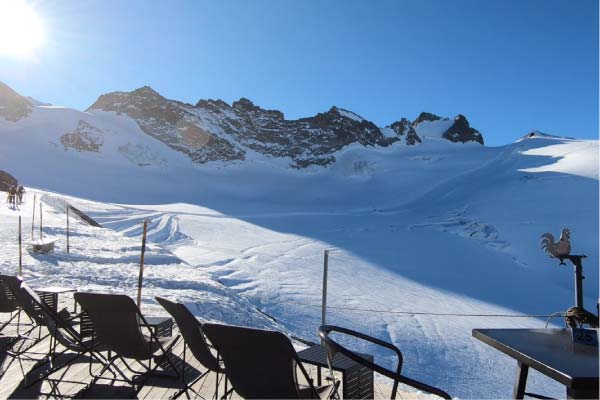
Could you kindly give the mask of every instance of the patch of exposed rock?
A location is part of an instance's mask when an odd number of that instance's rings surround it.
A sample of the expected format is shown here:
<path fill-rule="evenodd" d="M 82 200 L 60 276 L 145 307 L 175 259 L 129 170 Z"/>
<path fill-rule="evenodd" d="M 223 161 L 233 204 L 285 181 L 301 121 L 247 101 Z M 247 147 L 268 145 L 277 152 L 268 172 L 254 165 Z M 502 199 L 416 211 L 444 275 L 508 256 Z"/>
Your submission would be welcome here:
<path fill-rule="evenodd" d="M 64 146 L 65 150 L 71 148 L 80 152 L 99 152 L 103 144 L 102 131 L 95 127 L 89 124 L 83 120 L 79 120 L 78 124 L 74 131 L 69 133 L 63 134 L 60 139 L 62 145 Z"/>
<path fill-rule="evenodd" d="M 389 127 L 395 131 L 398 136 L 405 136 L 406 144 L 410 145 L 414 145 L 422 142 L 421 138 L 420 138 L 415 130 L 414 125 L 409 122 L 406 118 L 402 118 L 401 120 L 394 123 Z"/>
<path fill-rule="evenodd" d="M 464 143 L 474 141 L 479 143 L 484 144 L 483 138 L 480 132 L 470 126 L 468 121 L 464 115 L 460 114 L 455 117 L 453 125 L 441 136 L 449 141 L 456 142 L 460 142 Z"/>

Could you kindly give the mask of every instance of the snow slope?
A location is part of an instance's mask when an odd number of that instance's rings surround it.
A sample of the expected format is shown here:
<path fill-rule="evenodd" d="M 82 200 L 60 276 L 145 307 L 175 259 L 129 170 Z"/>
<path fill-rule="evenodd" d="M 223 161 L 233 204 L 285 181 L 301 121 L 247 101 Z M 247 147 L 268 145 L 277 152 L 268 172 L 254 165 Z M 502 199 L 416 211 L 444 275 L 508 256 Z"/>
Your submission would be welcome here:
<path fill-rule="evenodd" d="M 19 210 L 0 208 L 0 241 L 6 250 L 0 256 L 0 268 L 4 273 L 16 270 L 16 218 L 19 213 L 30 226 L 32 192 L 66 199 L 101 222 L 103 230 L 76 223 L 71 255 L 64 254 L 64 219 L 59 202 L 46 196 L 45 234 L 59 238 L 57 254 L 48 256 L 25 253 L 25 273 L 33 283 L 74 285 L 83 290 L 122 291 L 134 296 L 142 220 L 150 219 L 148 265 L 143 306 L 150 312 L 159 312 L 151 297 L 158 294 L 176 297 L 188 303 L 199 318 L 274 328 L 314 341 L 320 318 L 321 285 L 323 249 L 331 249 L 327 321 L 363 331 L 397 344 L 405 354 L 405 373 L 463 398 L 510 397 L 515 365 L 512 361 L 471 338 L 471 329 L 481 327 L 543 327 L 546 319 L 524 315 L 546 315 L 569 308 L 573 301 L 572 273 L 569 267 L 560 267 L 540 251 L 537 243 L 542 232 L 558 233 L 563 225 L 571 228 L 574 253 L 587 253 L 585 298 L 587 309 L 593 309 L 598 293 L 598 142 L 536 135 L 498 148 L 436 140 L 433 126 L 420 146 L 392 145 L 383 149 L 350 145 L 336 153 L 337 162 L 329 168 L 311 168 L 301 171 L 277 167 L 262 155 L 243 163 L 196 166 L 184 157 L 146 135 L 129 118 L 105 112 L 81 113 L 65 109 L 60 123 L 49 114 L 51 108 L 35 107 L 25 127 L 0 120 L 0 169 L 8 170 L 30 187 L 26 204 Z M 82 119 L 102 132 L 88 131 L 90 137 L 103 140 L 104 150 L 99 154 L 65 148 L 59 137 L 67 131 L 87 131 Z M 534 373 L 528 390 L 563 397 L 563 388 Z M 374 348 L 359 347 L 391 365 L 390 355 Z"/>

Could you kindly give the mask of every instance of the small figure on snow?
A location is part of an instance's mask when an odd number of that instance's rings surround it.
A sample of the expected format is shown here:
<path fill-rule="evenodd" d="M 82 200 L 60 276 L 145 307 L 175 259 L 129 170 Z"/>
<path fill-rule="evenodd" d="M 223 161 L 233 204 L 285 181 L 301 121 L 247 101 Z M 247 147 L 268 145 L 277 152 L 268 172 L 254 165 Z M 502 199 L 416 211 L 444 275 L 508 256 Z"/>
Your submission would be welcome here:
<path fill-rule="evenodd" d="M 563 258 L 569 255 L 571 250 L 570 239 L 570 230 L 566 227 L 562 229 L 560 238 L 558 242 L 554 243 L 554 236 L 550 233 L 545 233 L 541 235 L 540 245 L 543 251 L 552 256 L 556 258 Z"/>
<path fill-rule="evenodd" d="M 23 186 L 21 185 L 20 184 L 17 190 L 18 203 L 21 204 L 23 203 L 23 196 L 25 192 L 25 190 Z"/>
<path fill-rule="evenodd" d="M 11 185 L 8 191 L 8 193 L 7 202 L 8 202 L 10 206 L 15 207 L 16 203 L 16 199 L 17 191 L 14 185 Z"/>

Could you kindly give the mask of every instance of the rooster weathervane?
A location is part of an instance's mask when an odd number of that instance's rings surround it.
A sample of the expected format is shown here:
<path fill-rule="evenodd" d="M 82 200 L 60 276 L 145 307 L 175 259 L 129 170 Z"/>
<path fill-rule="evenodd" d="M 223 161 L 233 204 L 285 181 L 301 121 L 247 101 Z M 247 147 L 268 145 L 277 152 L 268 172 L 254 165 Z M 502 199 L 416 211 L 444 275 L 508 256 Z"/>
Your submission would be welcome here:
<path fill-rule="evenodd" d="M 563 259 L 567 257 L 570 253 L 571 249 L 570 238 L 570 231 L 568 228 L 564 227 L 561 232 L 558 242 L 555 242 L 554 236 L 550 233 L 545 233 L 541 235 L 540 246 L 544 252 L 555 258 L 559 258 L 561 260 L 561 264 L 563 264 Z"/>

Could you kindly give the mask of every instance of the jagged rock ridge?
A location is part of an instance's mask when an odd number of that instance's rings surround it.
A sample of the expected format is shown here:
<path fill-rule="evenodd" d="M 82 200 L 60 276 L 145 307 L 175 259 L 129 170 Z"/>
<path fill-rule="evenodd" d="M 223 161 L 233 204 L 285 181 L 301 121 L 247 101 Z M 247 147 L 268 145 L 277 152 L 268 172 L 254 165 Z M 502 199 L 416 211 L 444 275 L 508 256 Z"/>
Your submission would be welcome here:
<path fill-rule="evenodd" d="M 423 143 L 417 127 L 422 124 L 451 121 L 423 111 L 412 123 L 406 117 L 382 128 L 353 112 L 334 106 L 327 111 L 314 116 L 292 120 L 286 119 L 282 111 L 263 109 L 244 97 L 230 104 L 220 100 L 200 100 L 194 105 L 166 98 L 147 86 L 129 92 L 114 92 L 101 95 L 88 111 L 101 110 L 128 116 L 135 120 L 142 131 L 177 151 L 185 154 L 195 163 L 238 161 L 256 155 L 288 159 L 292 167 L 303 168 L 315 165 L 326 166 L 336 161 L 335 153 L 346 146 L 354 144 L 363 146 L 384 147 L 399 143 L 409 146 Z M 67 150 L 98 153 L 102 151 L 104 132 L 81 118 L 74 130 L 64 132 L 60 138 L 61 145 Z M 43 103 L 22 96 L 0 82 L 0 117 L 12 122 L 27 118 L 34 109 Z M 452 125 L 442 124 L 444 130 L 450 126 L 440 137 L 453 142 L 477 142 L 483 144 L 483 139 L 480 133 L 471 127 L 464 116 L 458 115 Z M 158 160 L 142 146 L 131 144 L 119 146 L 119 151 L 136 159 L 139 165 L 154 165 Z"/>
<path fill-rule="evenodd" d="M 193 105 L 165 98 L 148 86 L 129 92 L 114 92 L 103 95 L 87 110 L 102 110 L 125 114 L 136 120 L 143 131 L 177 150 L 186 153 L 194 162 L 245 160 L 249 150 L 268 156 L 290 158 L 292 167 L 303 168 L 312 165 L 327 165 L 335 162 L 335 152 L 348 145 L 356 143 L 366 146 L 378 146 L 385 147 L 401 140 L 408 146 L 422 143 L 413 126 L 423 121 L 431 121 L 441 118 L 424 112 L 412 124 L 404 117 L 388 127 L 395 135 L 386 135 L 373 123 L 352 112 L 335 106 L 326 112 L 310 117 L 293 120 L 286 120 L 282 111 L 263 109 L 244 97 L 230 105 L 222 100 L 202 99 Z M 481 135 L 466 124 L 461 117 L 459 124 L 444 134 L 444 138 L 454 142 L 476 141 L 482 143 Z"/>

